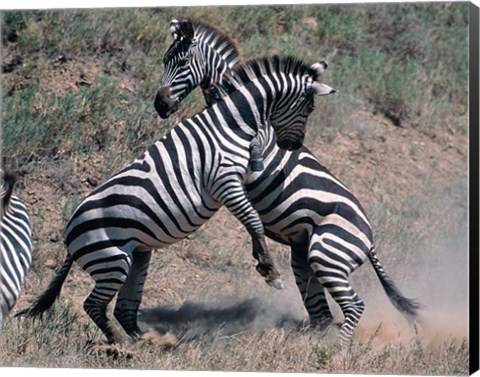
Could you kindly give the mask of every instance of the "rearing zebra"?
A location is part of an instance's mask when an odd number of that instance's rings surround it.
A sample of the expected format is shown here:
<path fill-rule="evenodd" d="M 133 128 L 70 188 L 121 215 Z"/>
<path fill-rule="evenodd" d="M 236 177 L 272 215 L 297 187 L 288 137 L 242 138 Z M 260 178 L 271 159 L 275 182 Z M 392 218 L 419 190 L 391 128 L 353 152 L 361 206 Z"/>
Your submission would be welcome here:
<path fill-rule="evenodd" d="M 13 189 L 17 178 L 15 173 L 9 169 L 1 170 L 0 171 L 2 181 L 0 190 L 1 206 L 1 243 L 0 266 L 0 330 L 2 325 L 3 320 L 11 310 L 19 297 L 24 278 L 31 265 L 32 259 L 32 239 L 29 219 L 26 207 L 23 203 L 17 196 L 13 194 Z"/>
<path fill-rule="evenodd" d="M 364 310 L 364 303 L 348 282 L 348 276 L 369 258 L 387 294 L 395 307 L 408 316 L 415 316 L 419 305 L 414 301 L 403 296 L 382 268 L 375 253 L 371 226 L 359 202 L 349 190 L 324 167 L 306 147 L 290 152 L 279 149 L 275 143 L 275 134 L 267 130 L 259 135 L 260 153 L 266 163 L 263 172 L 253 172 L 247 176 L 246 186 L 248 194 L 265 227 L 266 235 L 279 242 L 289 245 L 291 249 L 291 264 L 297 285 L 312 324 L 324 328 L 332 322 L 332 315 L 325 296 L 325 288 L 340 307 L 345 318 L 340 330 L 340 340 L 344 344 L 349 341 Z M 241 66 L 237 47 L 227 37 L 204 21 L 193 22 L 173 20 L 170 29 L 174 40 L 164 57 L 164 71 L 155 101 L 155 108 L 162 118 L 168 117 L 178 106 L 179 102 L 197 86 L 202 88 L 207 104 L 213 103 L 232 90 L 231 85 L 223 79 L 223 75 Z"/>
<path fill-rule="evenodd" d="M 165 247 L 185 238 L 212 217 L 223 204 L 246 228 L 252 238 L 254 256 L 259 262 L 257 269 L 270 285 L 281 288 L 282 284 L 266 247 L 263 225 L 247 196 L 243 185 L 248 169 L 250 143 L 270 122 L 278 137 L 278 146 L 285 148 L 299 148 L 304 138 L 306 121 L 313 108 L 314 97 L 321 86 L 318 81 L 322 71 L 318 63 L 309 66 L 294 58 L 282 59 L 275 57 L 249 62 L 230 79 L 237 89 L 218 103 L 177 125 L 143 155 L 96 189 L 76 209 L 66 228 L 66 243 L 68 255 L 62 268 L 46 290 L 30 309 L 25 310 L 21 314 L 39 315 L 49 308 L 59 294 L 62 285 L 74 260 L 95 279 L 95 287 L 84 303 L 84 309 L 111 343 L 119 341 L 123 338 L 114 328 L 106 314 L 107 305 L 118 291 L 114 315 L 129 336 L 136 337 L 141 332 L 136 322 L 151 250 Z"/>

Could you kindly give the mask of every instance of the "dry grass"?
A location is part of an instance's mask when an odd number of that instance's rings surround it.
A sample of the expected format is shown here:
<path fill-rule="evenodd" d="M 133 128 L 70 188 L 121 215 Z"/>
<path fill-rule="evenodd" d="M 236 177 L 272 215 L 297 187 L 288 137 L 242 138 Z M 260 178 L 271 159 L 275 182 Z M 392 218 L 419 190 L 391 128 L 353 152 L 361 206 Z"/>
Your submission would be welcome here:
<path fill-rule="evenodd" d="M 296 372 L 402 374 L 467 374 L 468 344 L 466 340 L 448 339 L 434 346 L 425 346 L 417 335 L 406 342 L 393 342 L 374 344 L 379 335 L 375 332 L 368 337 L 355 340 L 351 347 L 343 353 L 338 353 L 332 345 L 325 341 L 325 336 L 313 330 L 303 331 L 286 327 L 245 330 L 235 334 L 223 335 L 222 327 L 210 329 L 211 335 L 186 341 L 170 333 L 160 335 L 153 331 L 136 343 L 112 346 L 92 342 L 92 337 L 99 336 L 89 324 L 81 325 L 81 321 L 62 311 L 49 318 L 49 329 L 43 329 L 24 321 L 17 325 L 8 322 L 8 331 L 4 336 L 10 341 L 2 345 L 1 365 L 15 366 L 55 367 L 160 369 L 165 370 Z M 10 362 L 13 355 L 16 361 Z"/>

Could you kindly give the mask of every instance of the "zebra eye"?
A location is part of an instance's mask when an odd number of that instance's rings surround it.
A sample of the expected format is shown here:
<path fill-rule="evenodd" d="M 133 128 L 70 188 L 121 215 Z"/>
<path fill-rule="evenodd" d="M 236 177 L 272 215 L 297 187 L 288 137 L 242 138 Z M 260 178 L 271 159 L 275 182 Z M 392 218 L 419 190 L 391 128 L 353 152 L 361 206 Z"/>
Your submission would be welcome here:
<path fill-rule="evenodd" d="M 188 64 L 188 56 L 183 56 L 185 57 L 181 57 L 179 61 L 180 66 L 181 65 L 185 65 Z"/>

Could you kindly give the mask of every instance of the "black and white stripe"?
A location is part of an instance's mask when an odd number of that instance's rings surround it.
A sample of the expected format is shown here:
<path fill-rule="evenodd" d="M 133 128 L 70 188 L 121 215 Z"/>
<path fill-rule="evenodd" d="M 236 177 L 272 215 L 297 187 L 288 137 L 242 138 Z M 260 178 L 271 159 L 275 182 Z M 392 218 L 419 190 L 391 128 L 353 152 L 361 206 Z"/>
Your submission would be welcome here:
<path fill-rule="evenodd" d="M 0 329 L 4 320 L 15 304 L 20 294 L 25 276 L 31 266 L 32 258 L 32 240 L 30 224 L 27 210 L 23 202 L 12 192 L 16 181 L 16 176 L 14 172 L 8 169 L 0 170 L 2 182 L 0 191 L 0 195 L 2 203 L 1 214 L 1 244 L 0 267 Z"/>
<path fill-rule="evenodd" d="M 269 118 L 277 136 L 278 145 L 300 146 L 304 136 L 306 123 L 316 91 L 318 64 L 309 66 L 293 58 L 282 59 L 274 57 L 253 61 L 228 77 L 229 83 L 237 89 L 221 101 L 193 117 L 180 123 L 139 158 L 119 172 L 89 195 L 75 211 L 66 229 L 67 258 L 62 269 L 31 309 L 25 310 L 22 314 L 39 315 L 49 308 L 56 298 L 74 260 L 95 279 L 95 286 L 83 307 L 111 343 L 121 340 L 121 336 L 115 331 L 106 315 L 106 307 L 118 291 L 118 297 L 114 314 L 128 335 L 135 337 L 140 333 L 137 323 L 137 313 L 141 300 L 151 250 L 165 247 L 185 238 L 212 217 L 221 206 L 225 205 L 245 227 L 252 238 L 253 254 L 258 261 L 257 270 L 270 285 L 281 288 L 282 284 L 266 246 L 263 225 L 246 194 L 244 184 L 247 174 L 252 140 L 265 129 Z M 289 118 L 296 113 L 293 133 L 290 126 L 284 124 L 284 118 Z"/>
<path fill-rule="evenodd" d="M 369 257 L 386 292 L 396 307 L 405 314 L 415 316 L 418 304 L 402 296 L 380 265 L 374 251 L 372 229 L 363 209 L 352 193 L 320 163 L 306 147 L 291 152 L 277 148 L 275 135 L 268 127 L 257 136 L 258 145 L 257 160 L 263 159 L 264 167 L 263 171 L 255 171 L 247 176 L 246 186 L 249 198 L 257 211 L 265 227 L 266 235 L 275 240 L 291 246 L 291 263 L 296 282 L 311 322 L 323 328 L 329 325 L 333 318 L 325 296 L 327 290 L 342 310 L 345 318 L 340 330 L 340 338 L 344 344 L 349 341 L 364 309 L 364 303 L 348 283 L 348 275 L 364 263 Z M 176 98 L 167 112 L 176 109 L 180 100 L 186 97 L 197 85 L 202 87 L 208 104 L 220 99 L 232 89 L 223 80 L 226 64 L 205 65 L 206 61 L 221 61 L 222 52 L 213 48 L 207 49 L 203 48 L 202 34 L 196 32 L 197 28 L 204 33 L 207 23 L 175 22 L 171 25 L 174 40 L 165 57 L 164 77 L 168 77 L 168 91 L 175 93 Z M 190 57 L 189 66 L 202 64 L 204 76 L 194 75 L 176 66 L 177 55 Z M 186 33 L 183 29 L 188 29 L 194 44 L 185 39 L 179 41 L 178 36 Z M 161 103 L 166 86 L 161 86 L 158 92 L 156 102 Z M 222 33 L 213 27 L 209 34 Z M 201 56 L 206 50 L 210 56 Z M 241 66 L 240 61 L 236 60 L 236 67 Z M 252 170 L 262 170 L 253 168 L 255 162 L 251 162 Z M 166 81 L 162 77 L 161 84 L 165 85 Z M 220 77 L 217 83 L 212 78 Z M 188 85 L 181 84 L 188 81 Z"/>

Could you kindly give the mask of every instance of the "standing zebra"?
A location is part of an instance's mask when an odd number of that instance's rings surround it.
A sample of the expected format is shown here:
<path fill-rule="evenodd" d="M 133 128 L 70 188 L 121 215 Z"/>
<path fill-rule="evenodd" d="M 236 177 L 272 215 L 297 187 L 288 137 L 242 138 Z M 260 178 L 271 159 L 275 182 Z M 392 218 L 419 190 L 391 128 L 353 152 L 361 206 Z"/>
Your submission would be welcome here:
<path fill-rule="evenodd" d="M 416 302 L 403 296 L 383 269 L 375 253 L 371 226 L 360 203 L 348 189 L 324 167 L 306 147 L 291 152 L 279 149 L 275 144 L 275 134 L 268 132 L 259 135 L 260 151 L 266 165 L 263 171 L 249 173 L 245 186 L 252 204 L 259 214 L 265 228 L 266 236 L 291 247 L 291 264 L 297 285 L 312 324 L 324 329 L 334 321 L 325 295 L 325 288 L 341 309 L 345 318 L 340 330 L 340 341 L 344 344 L 349 341 L 364 310 L 364 303 L 348 282 L 348 275 L 362 265 L 366 259 L 370 260 L 381 283 L 394 306 L 404 314 L 414 317 L 419 306 Z M 173 20 L 170 29 L 174 40 L 164 57 L 164 71 L 154 105 L 161 118 L 167 117 L 178 108 L 178 103 L 197 86 L 201 86 L 208 105 L 213 103 L 231 90 L 231 85 L 223 80 L 224 74 L 241 66 L 237 48 L 220 32 L 203 21 L 195 22 Z"/>
<path fill-rule="evenodd" d="M 270 122 L 278 137 L 277 142 L 280 148 L 299 148 L 303 140 L 307 118 L 313 109 L 314 95 L 325 88 L 318 81 L 321 73 L 318 62 L 309 66 L 294 58 L 282 59 L 275 57 L 253 61 L 230 78 L 238 88 L 221 101 L 193 117 L 178 124 L 143 155 L 96 189 L 76 209 L 67 225 L 65 241 L 68 251 L 64 265 L 47 289 L 30 308 L 20 314 L 40 315 L 53 304 L 74 260 L 95 279 L 95 287 L 84 303 L 84 309 L 111 343 L 119 341 L 123 338 L 114 328 L 106 314 L 106 307 L 118 291 L 114 315 L 128 335 L 134 338 L 140 333 L 137 323 L 137 315 L 152 250 L 165 247 L 181 240 L 196 230 L 216 213 L 223 204 L 244 225 L 252 238 L 253 254 L 259 262 L 257 269 L 270 285 L 281 288 L 282 284 L 266 247 L 263 225 L 247 196 L 243 185 L 248 169 L 250 143 Z"/>
<path fill-rule="evenodd" d="M 0 266 L 0 328 L 1 328 L 3 320 L 11 310 L 15 304 L 19 296 L 24 278 L 30 267 L 32 260 L 32 241 L 30 223 L 26 207 L 23 203 L 17 196 L 13 194 L 13 189 L 17 178 L 14 172 L 8 169 L 0 170 L 1 178 L 2 179 L 0 193 L 2 202 L 1 213 L 1 243 Z"/>

